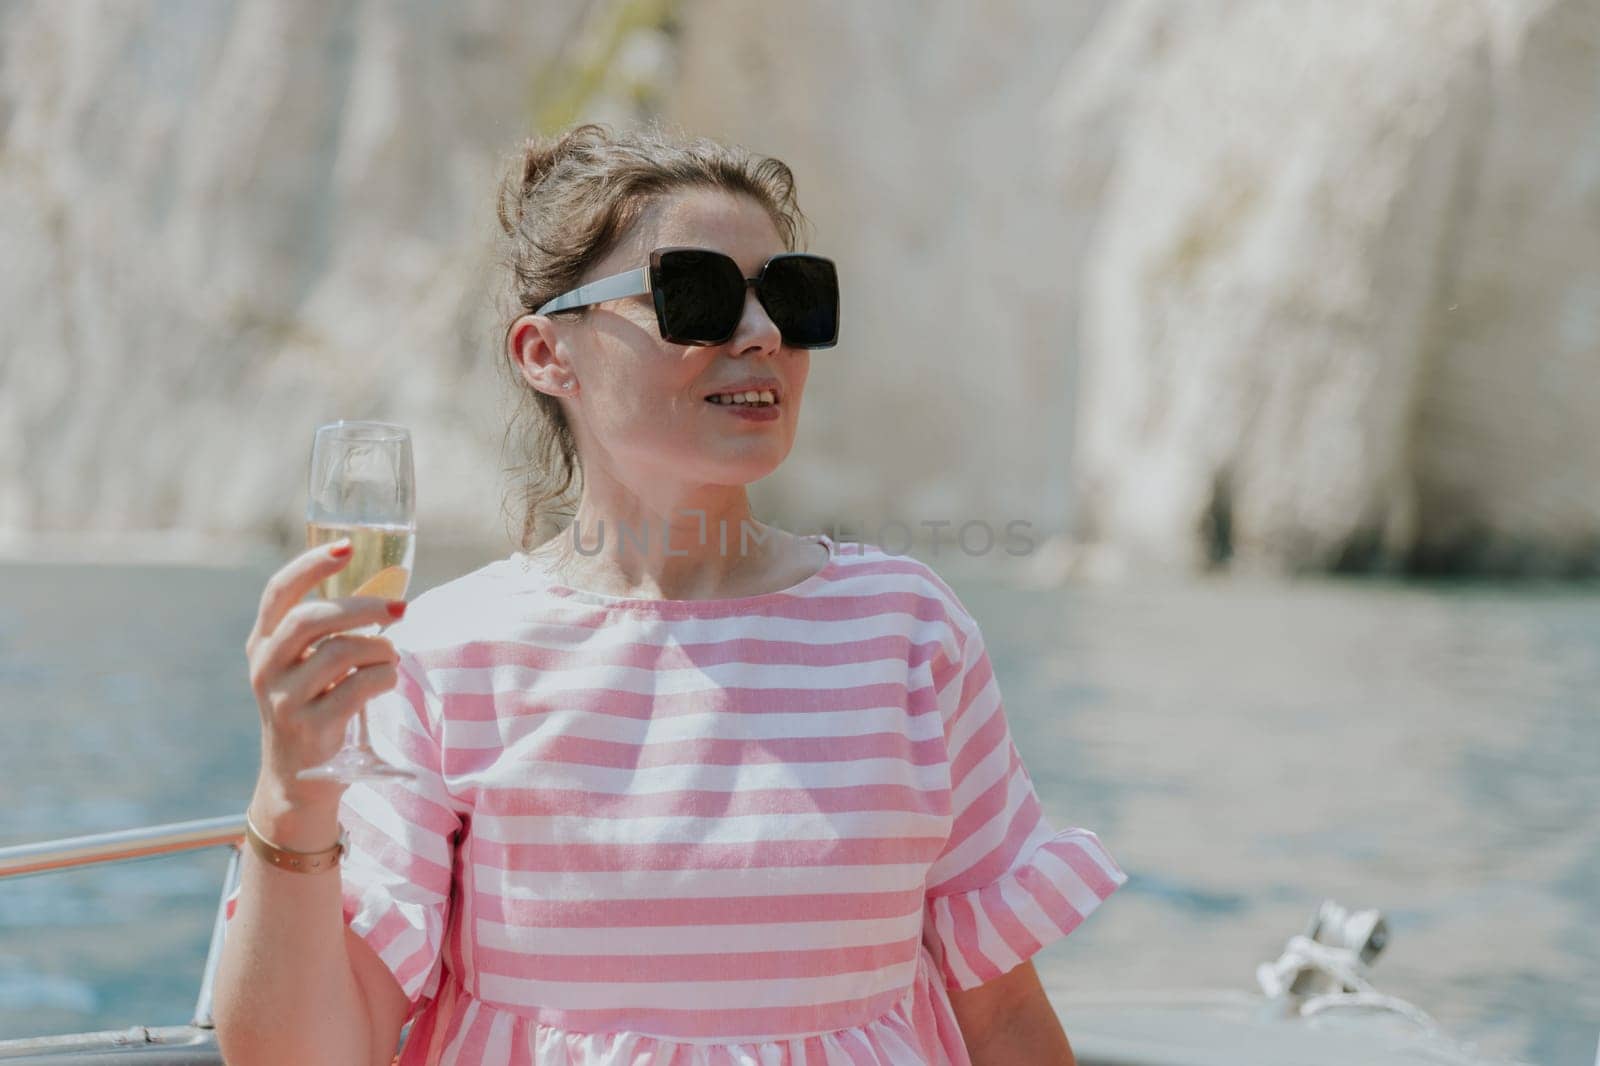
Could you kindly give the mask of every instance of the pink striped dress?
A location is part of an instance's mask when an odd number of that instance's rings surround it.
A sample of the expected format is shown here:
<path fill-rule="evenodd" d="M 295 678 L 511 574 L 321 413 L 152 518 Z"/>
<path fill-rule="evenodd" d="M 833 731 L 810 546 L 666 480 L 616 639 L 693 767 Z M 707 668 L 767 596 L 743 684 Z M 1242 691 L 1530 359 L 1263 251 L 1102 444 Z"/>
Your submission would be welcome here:
<path fill-rule="evenodd" d="M 340 813 L 353 845 L 342 872 L 346 922 L 378 952 L 413 1003 L 413 1026 L 399 1063 L 496 1066 L 969 1066 L 948 993 L 996 978 L 1073 929 L 1127 879 L 1092 830 L 1050 826 L 1012 739 L 983 638 L 972 616 L 930 567 L 910 557 L 817 535 L 831 556 L 821 571 L 784 591 L 727 600 L 631 600 L 561 586 L 519 552 L 422 594 L 388 634 L 402 652 L 400 686 L 369 706 L 374 747 L 418 772 L 417 781 L 350 787 Z"/>

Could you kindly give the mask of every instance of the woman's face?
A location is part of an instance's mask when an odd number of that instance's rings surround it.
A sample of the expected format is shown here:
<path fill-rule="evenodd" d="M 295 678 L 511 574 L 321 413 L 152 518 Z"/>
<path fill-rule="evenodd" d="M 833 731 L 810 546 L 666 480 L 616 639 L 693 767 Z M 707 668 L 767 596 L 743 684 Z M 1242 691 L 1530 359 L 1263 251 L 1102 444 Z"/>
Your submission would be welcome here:
<path fill-rule="evenodd" d="M 795 438 L 801 398 L 809 368 L 809 350 L 786 347 L 751 287 L 746 293 L 743 317 L 731 339 L 714 347 L 676 345 L 662 341 L 650 295 L 610 301 L 589 307 L 581 318 L 566 318 L 557 331 L 568 343 L 574 388 L 562 392 L 586 469 L 592 476 L 597 466 L 634 489 L 676 487 L 692 493 L 709 486 L 742 486 L 770 474 L 790 452 Z M 644 212 L 631 233 L 579 281 L 583 283 L 648 264 L 649 253 L 659 246 L 694 246 L 723 252 L 734 259 L 748 278 L 756 275 L 766 258 L 787 250 L 772 220 L 755 199 L 715 190 L 686 190 L 661 199 Z M 707 395 L 753 379 L 776 382 L 777 419 L 759 422 L 707 401 Z"/>

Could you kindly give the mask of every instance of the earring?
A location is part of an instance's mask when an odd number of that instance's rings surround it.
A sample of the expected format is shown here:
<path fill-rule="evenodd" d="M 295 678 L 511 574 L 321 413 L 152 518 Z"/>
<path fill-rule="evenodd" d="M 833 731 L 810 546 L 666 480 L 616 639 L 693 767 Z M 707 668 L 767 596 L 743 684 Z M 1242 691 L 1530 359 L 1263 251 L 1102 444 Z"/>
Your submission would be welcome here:
<path fill-rule="evenodd" d="M 572 385 L 572 381 L 567 381 L 562 384 L 562 389 L 570 389 Z"/>

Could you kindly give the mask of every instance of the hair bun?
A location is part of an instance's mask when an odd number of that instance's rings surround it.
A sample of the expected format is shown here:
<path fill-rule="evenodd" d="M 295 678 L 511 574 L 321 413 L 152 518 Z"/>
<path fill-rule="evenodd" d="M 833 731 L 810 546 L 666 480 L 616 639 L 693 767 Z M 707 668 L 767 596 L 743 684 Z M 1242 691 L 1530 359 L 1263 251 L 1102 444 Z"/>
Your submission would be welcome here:
<path fill-rule="evenodd" d="M 525 205 L 540 185 L 564 160 L 611 138 L 610 130 L 600 124 L 588 123 L 567 130 L 558 137 L 542 136 L 528 137 L 523 143 L 520 160 L 513 160 L 502 183 L 499 210 L 501 224 L 508 234 L 516 235 L 525 213 Z"/>
<path fill-rule="evenodd" d="M 554 141 L 544 138 L 528 138 L 523 149 L 522 172 L 521 183 L 524 194 L 530 193 L 566 153 L 566 136 Z"/>

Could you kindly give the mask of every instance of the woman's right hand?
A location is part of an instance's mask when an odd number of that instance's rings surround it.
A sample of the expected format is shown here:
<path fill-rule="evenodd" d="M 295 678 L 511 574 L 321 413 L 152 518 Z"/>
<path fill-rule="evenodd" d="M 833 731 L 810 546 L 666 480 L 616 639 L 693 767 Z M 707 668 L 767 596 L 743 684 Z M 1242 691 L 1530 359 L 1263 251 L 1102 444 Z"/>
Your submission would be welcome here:
<path fill-rule="evenodd" d="M 262 818 L 298 812 L 334 817 L 344 785 L 337 782 L 297 780 L 298 771 L 328 761 L 343 744 L 347 722 L 368 700 L 396 687 L 398 653 L 388 638 L 343 632 L 366 625 L 391 623 L 404 613 L 405 602 L 366 595 L 301 602 L 319 583 L 349 563 L 348 540 L 310 548 L 273 574 L 266 584 L 255 623 L 245 645 L 251 687 L 256 699 L 262 727 L 262 764 L 252 809 Z M 259 808 L 270 803 L 273 813 Z"/>

